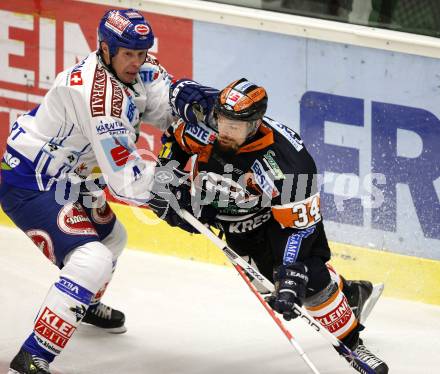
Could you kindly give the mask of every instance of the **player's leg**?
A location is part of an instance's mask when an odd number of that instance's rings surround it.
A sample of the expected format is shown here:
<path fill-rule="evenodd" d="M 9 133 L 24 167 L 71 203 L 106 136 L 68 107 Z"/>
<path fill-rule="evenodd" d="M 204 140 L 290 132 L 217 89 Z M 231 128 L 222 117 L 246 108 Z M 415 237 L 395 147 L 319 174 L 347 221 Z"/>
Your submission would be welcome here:
<path fill-rule="evenodd" d="M 127 233 L 121 222 L 117 220 L 109 204 L 106 201 L 101 208 L 85 208 L 85 209 L 95 228 L 99 236 L 101 243 L 105 245 L 112 253 L 112 271 L 110 276 L 104 282 L 98 291 L 93 297 L 85 316 L 82 322 L 102 328 L 111 333 L 122 333 L 126 332 L 125 321 L 125 317 L 124 313 L 109 306 L 101 302 L 103 296 L 116 268 L 118 259 L 126 245 L 127 239 Z"/>
<path fill-rule="evenodd" d="M 388 373 L 388 367 L 383 361 L 366 348 L 359 334 L 363 327 L 356 317 L 343 291 L 339 276 L 333 269 L 331 272 L 325 264 L 324 260 L 319 257 L 311 257 L 303 260 L 307 267 L 309 279 L 304 305 L 311 315 L 340 340 L 357 354 L 374 369 L 377 374 L 384 374 Z M 356 369 L 358 369 L 355 362 L 349 363 Z"/>
<path fill-rule="evenodd" d="M 322 223 L 306 230 L 281 229 L 275 224 L 268 229 L 267 239 L 271 244 L 274 255 L 278 259 L 276 263 L 290 264 L 303 263 L 307 269 L 308 282 L 306 288 L 306 297 L 304 301 L 304 305 L 311 315 L 328 330 L 350 348 L 363 356 L 374 368 L 378 374 L 384 374 L 388 372 L 388 368 L 384 362 L 375 356 L 364 346 L 358 334 L 364 328 L 359 322 L 349 304 L 346 296 L 343 291 L 343 284 L 342 280 L 335 270 L 330 271 L 326 264 L 330 257 L 330 251 Z"/>
<path fill-rule="evenodd" d="M 60 277 L 51 287 L 38 313 L 31 333 L 10 365 L 10 373 L 32 373 L 44 374 L 49 372 L 48 365 L 64 348 L 84 316 L 92 297 L 110 276 L 112 269 L 112 252 L 98 241 L 98 234 L 80 204 L 72 203 L 62 206 L 56 203 L 54 192 L 42 192 L 28 191 L 11 187 L 2 198 L 2 208 L 15 224 L 29 236 L 43 253 L 48 258 L 61 269 Z M 69 260 L 64 263 L 64 259 L 69 253 Z"/>

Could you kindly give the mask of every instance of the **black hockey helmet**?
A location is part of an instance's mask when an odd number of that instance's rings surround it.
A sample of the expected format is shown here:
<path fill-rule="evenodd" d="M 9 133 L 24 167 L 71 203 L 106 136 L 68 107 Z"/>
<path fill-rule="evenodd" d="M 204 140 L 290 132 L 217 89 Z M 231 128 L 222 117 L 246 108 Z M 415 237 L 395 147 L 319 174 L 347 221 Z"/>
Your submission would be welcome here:
<path fill-rule="evenodd" d="M 216 114 L 220 114 L 228 118 L 235 120 L 251 122 L 262 119 L 266 111 L 268 99 L 265 89 L 249 81 L 245 78 L 242 78 L 231 83 L 221 91 L 216 100 L 214 109 Z"/>

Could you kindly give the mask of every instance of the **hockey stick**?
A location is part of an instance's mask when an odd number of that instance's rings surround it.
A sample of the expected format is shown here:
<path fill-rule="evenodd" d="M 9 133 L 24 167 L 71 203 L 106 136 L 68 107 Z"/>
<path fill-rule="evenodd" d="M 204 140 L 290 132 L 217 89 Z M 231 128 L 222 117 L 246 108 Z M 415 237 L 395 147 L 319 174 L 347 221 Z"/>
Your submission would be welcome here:
<path fill-rule="evenodd" d="M 274 292 L 274 285 L 256 269 L 241 257 L 222 240 L 218 237 L 190 213 L 185 210 L 180 210 L 179 213 L 183 219 L 184 219 L 221 249 L 237 270 L 237 266 L 251 275 L 263 286 L 270 292 Z M 363 370 L 362 374 L 375 374 L 375 371 L 366 363 L 359 358 L 352 350 L 347 347 L 337 338 L 321 325 L 312 318 L 304 308 L 295 304 L 294 308 L 294 312 L 300 319 L 305 321 L 309 325 L 318 332 L 333 345 L 334 349 L 343 357 L 350 361 L 355 361 L 358 365 Z"/>
<path fill-rule="evenodd" d="M 308 357 L 302 348 L 294 339 L 294 338 L 290 332 L 282 323 L 280 319 L 276 316 L 273 310 L 266 301 L 261 295 L 245 273 L 241 266 L 237 264 L 232 264 L 249 287 L 272 318 L 287 338 L 291 344 L 307 365 L 308 365 L 314 374 L 320 374 L 317 369 Z"/>

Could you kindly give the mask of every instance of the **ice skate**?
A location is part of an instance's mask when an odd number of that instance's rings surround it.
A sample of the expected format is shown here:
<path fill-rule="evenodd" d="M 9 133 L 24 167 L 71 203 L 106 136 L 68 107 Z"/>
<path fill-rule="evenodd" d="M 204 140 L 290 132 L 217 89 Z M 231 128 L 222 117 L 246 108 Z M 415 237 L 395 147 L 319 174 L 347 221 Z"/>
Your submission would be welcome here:
<path fill-rule="evenodd" d="M 125 322 L 125 315 L 121 312 L 106 305 L 102 303 L 98 303 L 98 304 L 90 306 L 85 315 L 81 323 L 86 323 L 101 328 L 110 333 L 118 334 L 125 333 L 127 330 L 124 324 Z"/>
<path fill-rule="evenodd" d="M 45 360 L 37 356 L 33 355 L 26 351 L 20 348 L 20 350 L 11 362 L 9 370 L 7 374 L 50 374 L 49 369 L 49 363 Z"/>
<path fill-rule="evenodd" d="M 348 280 L 343 279 L 344 285 L 343 290 L 353 311 L 353 312 L 362 325 L 363 325 L 377 302 L 382 293 L 384 288 L 384 284 L 380 283 L 373 286 L 371 282 L 362 280 L 358 281 Z"/>
<path fill-rule="evenodd" d="M 380 359 L 367 349 L 363 343 L 362 339 L 359 339 L 358 346 L 354 349 L 354 353 L 363 361 L 373 369 L 376 374 L 388 374 L 389 369 L 385 362 Z M 347 360 L 354 369 L 361 373 L 365 373 L 364 369 L 360 367 L 358 363 L 350 358 L 351 357 L 346 357 Z"/>

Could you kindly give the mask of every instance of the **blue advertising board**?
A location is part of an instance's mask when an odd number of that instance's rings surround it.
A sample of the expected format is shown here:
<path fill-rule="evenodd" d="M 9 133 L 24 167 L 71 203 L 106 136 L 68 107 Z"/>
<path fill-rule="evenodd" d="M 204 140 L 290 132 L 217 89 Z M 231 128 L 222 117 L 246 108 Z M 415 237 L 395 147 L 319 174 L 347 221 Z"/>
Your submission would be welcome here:
<path fill-rule="evenodd" d="M 432 58 L 259 31 L 194 21 L 194 79 L 218 88 L 243 76 L 265 87 L 269 95 L 268 115 L 299 132 L 317 162 L 322 184 L 321 188 L 327 233 L 331 240 L 408 255 L 440 260 L 440 105 L 440 81 L 439 60 Z"/>

